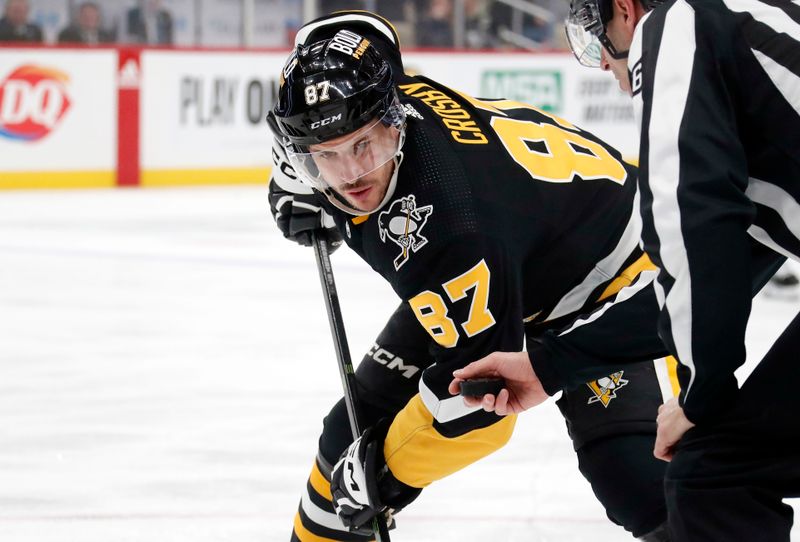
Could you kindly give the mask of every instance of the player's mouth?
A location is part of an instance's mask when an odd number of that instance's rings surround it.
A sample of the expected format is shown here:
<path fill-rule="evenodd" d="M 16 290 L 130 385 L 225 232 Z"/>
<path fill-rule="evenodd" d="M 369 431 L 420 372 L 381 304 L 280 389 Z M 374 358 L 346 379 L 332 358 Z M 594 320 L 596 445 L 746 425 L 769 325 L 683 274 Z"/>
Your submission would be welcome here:
<path fill-rule="evenodd" d="M 363 202 L 370 196 L 373 187 L 369 185 L 367 186 L 360 187 L 353 189 L 347 190 L 346 193 L 348 197 L 356 201 Z"/>

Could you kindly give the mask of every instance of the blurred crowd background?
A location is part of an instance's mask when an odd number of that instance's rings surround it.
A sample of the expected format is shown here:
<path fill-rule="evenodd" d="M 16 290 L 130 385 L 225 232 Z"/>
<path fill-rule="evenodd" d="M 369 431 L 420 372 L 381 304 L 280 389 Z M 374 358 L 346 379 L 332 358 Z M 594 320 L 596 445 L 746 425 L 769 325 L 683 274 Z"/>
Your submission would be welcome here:
<path fill-rule="evenodd" d="M 0 27 L 0 42 L 56 43 L 94 45 L 117 43 L 187 47 L 289 47 L 301 24 L 320 15 L 343 9 L 364 9 L 380 13 L 395 25 L 404 48 L 513 49 L 562 49 L 565 45 L 562 26 L 569 0 L 1 0 L 3 11 Z"/>

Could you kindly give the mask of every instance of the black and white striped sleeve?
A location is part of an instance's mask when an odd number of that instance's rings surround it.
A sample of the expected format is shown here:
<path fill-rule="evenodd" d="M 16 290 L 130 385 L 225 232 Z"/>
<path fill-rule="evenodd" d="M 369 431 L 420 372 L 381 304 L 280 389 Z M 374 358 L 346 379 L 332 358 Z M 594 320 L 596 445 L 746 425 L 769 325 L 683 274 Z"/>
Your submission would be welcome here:
<path fill-rule="evenodd" d="M 734 370 L 745 361 L 744 335 L 751 303 L 752 260 L 747 231 L 754 218 L 754 206 L 745 195 L 748 179 L 746 155 L 737 130 L 736 92 L 730 70 L 736 38 L 722 23 L 706 13 L 700 14 L 688 0 L 677 0 L 651 12 L 637 30 L 629 60 L 634 86 L 634 109 L 641 123 L 640 182 L 644 248 L 660 269 L 655 290 L 661 307 L 659 332 L 669 350 L 680 360 L 681 400 L 687 417 L 696 424 L 715 418 L 731 404 L 738 391 Z"/>

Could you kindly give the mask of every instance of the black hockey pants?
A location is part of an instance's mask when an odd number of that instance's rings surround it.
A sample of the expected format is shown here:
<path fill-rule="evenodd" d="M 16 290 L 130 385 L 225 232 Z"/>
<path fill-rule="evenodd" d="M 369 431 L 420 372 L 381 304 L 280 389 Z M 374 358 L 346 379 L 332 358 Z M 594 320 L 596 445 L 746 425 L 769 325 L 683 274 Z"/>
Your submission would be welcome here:
<path fill-rule="evenodd" d="M 718 422 L 708 426 L 698 426 L 686 432 L 668 469 L 665 480 L 670 532 L 673 541 L 688 542 L 744 541 L 749 542 L 789 542 L 792 523 L 792 508 L 782 501 L 788 497 L 800 497 L 800 315 L 797 315 L 741 388 L 736 406 Z"/>

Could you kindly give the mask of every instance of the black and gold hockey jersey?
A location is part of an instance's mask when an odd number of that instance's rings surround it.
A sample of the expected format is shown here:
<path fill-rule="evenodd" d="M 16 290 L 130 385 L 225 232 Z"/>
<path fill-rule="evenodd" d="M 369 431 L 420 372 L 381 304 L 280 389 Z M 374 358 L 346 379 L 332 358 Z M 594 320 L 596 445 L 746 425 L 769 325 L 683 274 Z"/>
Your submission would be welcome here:
<path fill-rule="evenodd" d="M 344 28 L 368 38 L 392 65 L 399 97 L 407 114 L 407 126 L 396 190 L 388 203 L 369 216 L 355 217 L 342 212 L 320 195 L 320 202 L 334 218 L 344 240 L 408 302 L 419 323 L 434 340 L 433 365 L 424 369 L 417 394 L 393 420 L 384 445 L 385 458 L 393 475 L 408 486 L 423 487 L 498 449 L 510 438 L 515 419 L 465 407 L 460 397 L 452 397 L 447 390 L 453 370 L 494 351 L 518 351 L 524 346 L 524 325 L 566 326 L 562 333 L 591 334 L 596 317 L 574 322 L 577 315 L 591 312 L 599 301 L 625 301 L 649 287 L 655 273 L 652 265 L 639 248 L 640 222 L 636 206 L 636 169 L 623 162 L 617 151 L 571 123 L 532 106 L 513 101 L 475 99 L 427 78 L 404 74 L 396 36 L 386 21 L 364 12 L 341 12 L 308 24 L 297 36 L 301 44 L 330 38 Z M 653 329 L 634 349 L 622 348 L 628 360 L 650 360 L 664 350 Z M 622 298 L 617 292 L 635 282 Z M 650 293 L 647 302 L 655 308 L 655 300 Z M 610 349 L 609 359 L 619 354 Z"/>

